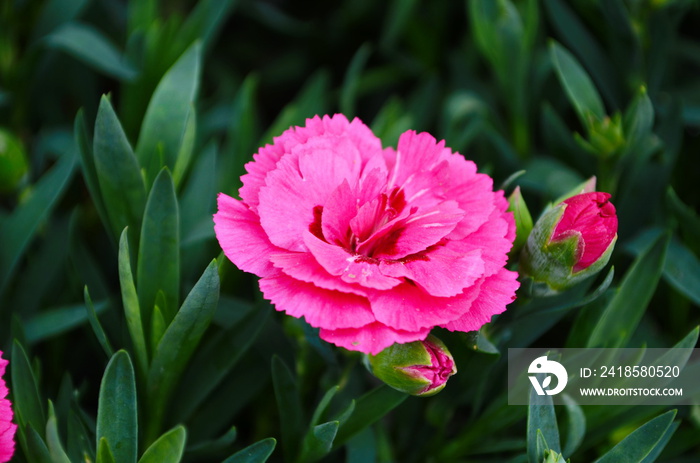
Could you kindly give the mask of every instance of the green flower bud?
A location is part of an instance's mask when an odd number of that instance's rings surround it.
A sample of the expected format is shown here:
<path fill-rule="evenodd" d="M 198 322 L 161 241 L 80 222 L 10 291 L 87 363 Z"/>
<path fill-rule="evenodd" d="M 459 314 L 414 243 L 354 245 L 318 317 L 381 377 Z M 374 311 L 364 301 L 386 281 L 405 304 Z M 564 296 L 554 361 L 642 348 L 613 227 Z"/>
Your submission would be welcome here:
<path fill-rule="evenodd" d="M 436 394 L 444 388 L 448 379 L 457 372 L 453 358 L 444 343 L 435 336 L 430 335 L 423 341 L 418 341 L 402 344 L 394 344 L 375 355 L 367 355 L 366 360 L 368 369 L 378 378 L 396 390 L 417 396 L 430 396 Z"/>

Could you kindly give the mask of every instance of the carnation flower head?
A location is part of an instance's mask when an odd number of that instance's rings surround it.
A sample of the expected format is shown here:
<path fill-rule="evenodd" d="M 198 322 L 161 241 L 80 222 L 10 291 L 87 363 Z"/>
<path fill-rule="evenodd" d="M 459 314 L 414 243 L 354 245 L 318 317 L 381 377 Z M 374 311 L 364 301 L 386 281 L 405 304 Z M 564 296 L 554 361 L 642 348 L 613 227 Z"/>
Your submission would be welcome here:
<path fill-rule="evenodd" d="M 0 350 L 0 463 L 8 462 L 13 457 L 15 444 L 14 437 L 16 429 L 16 425 L 12 422 L 13 414 L 10 401 L 6 397 L 8 393 L 8 389 L 3 378 L 8 361 L 2 358 L 2 353 Z"/>
<path fill-rule="evenodd" d="M 503 268 L 514 237 L 514 223 L 502 192 L 494 192 L 491 177 L 476 172 L 476 165 L 426 133 L 406 132 L 399 139 L 397 149 L 383 148 L 379 139 L 358 118 L 350 122 L 342 115 L 309 118 L 304 127 L 292 127 L 254 155 L 254 160 L 247 164 L 239 200 L 220 193 L 214 221 L 217 238 L 226 256 L 241 269 L 258 275 L 262 294 L 280 310 L 296 317 L 304 317 L 309 324 L 320 329 L 320 338 L 348 349 L 374 354 L 393 344 L 424 340 L 434 326 L 460 331 L 476 330 L 506 308 L 517 288 L 516 274 Z"/>

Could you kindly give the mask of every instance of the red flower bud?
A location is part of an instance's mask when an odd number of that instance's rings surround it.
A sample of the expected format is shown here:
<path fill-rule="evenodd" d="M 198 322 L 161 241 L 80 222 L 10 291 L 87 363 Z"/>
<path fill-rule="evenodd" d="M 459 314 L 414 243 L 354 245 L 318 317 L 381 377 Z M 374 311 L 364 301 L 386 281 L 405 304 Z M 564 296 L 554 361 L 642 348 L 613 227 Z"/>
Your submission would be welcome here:
<path fill-rule="evenodd" d="M 551 237 L 551 242 L 560 241 L 578 235 L 577 258 L 572 271 L 577 272 L 587 268 L 594 263 L 603 255 L 617 235 L 618 221 L 614 205 L 610 201 L 611 194 L 603 192 L 592 192 L 574 196 L 563 201 L 566 206 L 564 212 Z"/>
<path fill-rule="evenodd" d="M 546 211 L 535 224 L 521 256 L 521 273 L 529 276 L 536 282 L 544 283 L 549 289 L 544 292 L 563 290 L 598 272 L 607 264 L 616 240 L 618 223 L 615 208 L 610 201 L 610 194 L 602 192 L 589 192 L 570 197 Z"/>

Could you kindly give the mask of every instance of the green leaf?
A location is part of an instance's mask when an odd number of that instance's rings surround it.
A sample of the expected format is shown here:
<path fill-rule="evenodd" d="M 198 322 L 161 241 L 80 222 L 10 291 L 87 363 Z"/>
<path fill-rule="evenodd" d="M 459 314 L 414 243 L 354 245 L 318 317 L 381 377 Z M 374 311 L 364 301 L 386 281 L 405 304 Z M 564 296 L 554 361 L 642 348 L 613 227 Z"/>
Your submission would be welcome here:
<path fill-rule="evenodd" d="M 658 237 L 650 247 L 638 257 L 625 275 L 622 282 L 604 311 L 593 330 L 587 343 L 587 347 L 623 347 L 629 339 L 644 313 L 653 295 L 661 275 L 670 237 L 667 233 Z"/>
<path fill-rule="evenodd" d="M 103 439 L 108 443 L 116 462 L 121 463 L 135 463 L 137 458 L 138 420 L 136 387 L 134 371 L 129 355 L 125 350 L 119 350 L 111 359 L 107 366 L 101 383 L 98 402 L 96 430 L 97 444 L 101 454 L 103 453 L 101 448 Z"/>
<path fill-rule="evenodd" d="M 146 430 L 147 442 L 153 439 L 157 436 L 171 394 L 188 362 L 210 322 L 217 307 L 219 295 L 219 279 L 216 260 L 213 260 L 206 269 L 185 300 L 164 334 L 154 354 L 153 360 L 147 377 L 149 407 L 151 416 L 149 420 L 150 427 Z"/>
<path fill-rule="evenodd" d="M 52 403 L 49 399 L 49 417 L 46 426 L 46 435 L 49 452 L 53 463 L 71 463 L 61 443 L 58 431 L 57 421 Z"/>
<path fill-rule="evenodd" d="M 80 157 L 82 171 L 85 182 L 91 198 L 100 218 L 107 230 L 111 229 L 100 189 L 97 171 L 96 172 L 95 161 L 92 148 L 93 142 L 90 138 L 84 116 L 82 107 L 77 114 L 74 123 L 74 135 L 75 141 Z"/>
<path fill-rule="evenodd" d="M 188 170 L 194 149 L 197 131 L 197 115 L 194 106 L 191 106 L 187 115 L 185 127 L 180 146 L 173 171 L 173 181 L 176 186 L 180 185 Z"/>
<path fill-rule="evenodd" d="M 35 463 L 54 463 L 46 444 L 37 431 L 31 426 L 27 425 L 25 429 L 26 441 L 26 453 L 30 462 Z"/>
<path fill-rule="evenodd" d="M 313 462 L 320 459 L 329 453 L 332 447 L 333 441 L 337 433 L 339 425 L 339 421 L 332 421 L 312 427 L 306 435 L 303 444 L 301 453 L 298 462 Z"/>
<path fill-rule="evenodd" d="M 618 91 L 616 84 L 619 79 L 613 72 L 615 68 L 609 60 L 605 52 L 579 20 L 579 16 L 573 13 L 567 5 L 571 3 L 560 0 L 547 0 L 543 2 L 551 23 L 562 38 L 565 45 L 579 56 L 595 80 L 601 91 L 609 102 L 616 106 L 619 104 Z"/>
<path fill-rule="evenodd" d="M 216 188 L 216 182 L 212 181 L 217 176 L 217 146 L 212 142 L 200 153 L 181 196 L 179 203 L 181 230 L 181 246 L 185 247 L 198 242 L 205 237 L 213 237 L 212 216 L 215 210 Z M 204 230 L 204 234 L 198 232 Z"/>
<path fill-rule="evenodd" d="M 113 236 L 119 236 L 123 229 L 128 226 L 135 235 L 140 229 L 140 225 L 146 200 L 146 192 L 139 165 L 125 134 L 108 98 L 104 95 L 101 100 L 95 124 L 94 145 L 93 149 L 95 160 L 95 166 L 104 203 L 110 222 Z"/>
<path fill-rule="evenodd" d="M 359 85 L 359 81 L 363 70 L 366 65 L 372 50 L 369 44 L 365 43 L 356 52 L 349 64 L 346 72 L 340 98 L 340 106 L 341 112 L 351 119 L 355 114 L 355 103 L 358 97 L 357 93 Z"/>
<path fill-rule="evenodd" d="M 251 445 L 236 453 L 225 460 L 221 463 L 265 463 L 272 453 L 276 445 L 276 440 L 273 438 L 266 438 Z"/>
<path fill-rule="evenodd" d="M 339 386 L 332 386 L 326 393 L 319 403 L 314 412 L 311 422 L 312 427 L 317 425 L 328 406 L 335 395 L 339 391 Z"/>
<path fill-rule="evenodd" d="M 198 39 L 202 40 L 202 45 L 205 50 L 216 36 L 238 2 L 238 0 L 203 0 L 198 2 L 182 27 L 181 33 L 191 41 Z"/>
<path fill-rule="evenodd" d="M 130 81 L 134 79 L 138 73 L 132 66 L 123 59 L 121 53 L 101 32 L 89 25 L 74 21 L 62 26 L 45 38 L 47 46 L 64 51 L 94 69 L 121 80 Z"/>
<path fill-rule="evenodd" d="M 666 433 L 675 418 L 676 410 L 671 410 L 649 421 L 634 431 L 594 463 L 640 463 L 645 462 L 647 457 L 652 453 L 657 446 L 662 444 Z"/>
<path fill-rule="evenodd" d="M 76 304 L 67 306 L 45 309 L 25 322 L 25 330 L 26 338 L 28 343 L 34 343 L 68 331 L 81 325 L 88 320 L 88 314 L 83 304 Z M 107 307 L 106 303 L 100 303 L 97 309 L 98 313 L 104 311 Z"/>
<path fill-rule="evenodd" d="M 24 428 L 30 427 L 37 431 L 44 431 L 46 420 L 42 400 L 39 395 L 37 383 L 32 369 L 26 354 L 21 344 L 16 340 L 13 342 L 10 363 L 13 400 L 13 408 L 15 412 L 18 425 Z"/>
<path fill-rule="evenodd" d="M 32 35 L 34 40 L 41 38 L 54 30 L 61 25 L 70 21 L 77 17 L 83 10 L 89 2 L 89 0 L 74 0 L 70 1 L 60 0 L 50 0 L 44 3 L 38 18 L 35 23 L 35 26 Z"/>
<path fill-rule="evenodd" d="M 84 297 L 88 320 L 98 341 L 109 359 L 115 353 L 98 319 L 96 311 L 88 291 L 88 287 L 84 286 Z"/>
<path fill-rule="evenodd" d="M 356 401 L 353 412 L 346 421 L 339 419 L 341 423 L 338 433 L 334 442 L 336 448 L 340 446 L 352 437 L 377 421 L 403 402 L 409 395 L 395 390 L 386 385 L 382 385 L 365 394 Z"/>
<path fill-rule="evenodd" d="M 167 324 L 173 319 L 178 305 L 180 276 L 179 247 L 179 209 L 174 185 L 168 169 L 164 167 L 156 179 L 149 195 L 144 214 L 139 247 L 137 281 L 139 304 L 144 314 L 144 325 L 148 328 L 151 317 L 149 312 L 153 310 L 158 292 L 163 291 L 166 304 L 160 307 Z"/>
<path fill-rule="evenodd" d="M 224 379 L 247 352 L 253 343 L 258 337 L 269 316 L 271 310 L 253 310 L 251 314 L 230 328 L 217 334 L 202 347 L 192 361 L 192 366 L 188 373 L 189 383 L 183 397 L 178 401 L 178 419 L 184 421 L 200 406 L 209 395 Z"/>
<path fill-rule="evenodd" d="M 528 458 L 530 463 L 540 463 L 543 456 L 543 449 L 538 454 L 538 434 L 541 434 L 547 444 L 547 448 L 555 451 L 561 453 L 559 433 L 553 404 L 552 397 L 548 395 L 541 396 L 537 394 L 533 388 L 530 392 L 530 399 L 528 408 L 527 431 L 527 448 Z"/>
<path fill-rule="evenodd" d="M 201 66 L 201 46 L 198 42 L 189 47 L 173 66 L 165 74 L 156 89 L 146 111 L 136 149 L 136 153 L 141 165 L 146 170 L 146 181 L 149 186 L 163 166 L 167 166 L 173 170 L 188 130 L 188 123 L 198 90 Z"/>
<path fill-rule="evenodd" d="M 125 228 L 120 237 L 119 248 L 118 266 L 122 300 L 124 309 L 125 317 L 136 355 L 136 359 L 140 372 L 145 373 L 148 367 L 148 354 L 144 328 L 142 320 L 142 313 L 133 279 L 130 258 L 127 229 Z"/>
<path fill-rule="evenodd" d="M 674 237 L 670 243 L 664 266 L 664 278 L 675 288 L 687 297 L 697 305 L 700 306 L 700 261 L 690 250 Z"/>
<path fill-rule="evenodd" d="M 60 199 L 71 178 L 75 164 L 75 157 L 73 153 L 66 152 L 61 157 L 56 165 L 39 179 L 33 186 L 27 198 L 20 205 L 16 206 L 9 216 L 0 221 L 0 235 L 2 239 L 2 246 L 0 246 L 0 295 L 3 292 L 28 245 L 33 239 L 40 224 L 51 212 Z"/>
<path fill-rule="evenodd" d="M 122 463 L 116 461 L 108 442 L 106 438 L 102 437 L 99 441 L 98 446 L 97 455 L 96 459 L 97 463 Z"/>
<path fill-rule="evenodd" d="M 586 429 L 586 418 L 581 407 L 568 395 L 564 394 L 562 397 L 568 417 L 568 427 L 565 444 L 562 454 L 565 455 L 571 455 L 581 444 L 584 440 Z"/>
<path fill-rule="evenodd" d="M 602 121 L 606 114 L 602 101 L 595 87 L 585 71 L 581 66 L 573 55 L 555 41 L 551 41 L 549 46 L 550 56 L 558 77 L 577 113 L 583 125 L 590 128 L 590 118 L 592 117 Z"/>
<path fill-rule="evenodd" d="M 654 447 L 653 450 L 639 463 L 654 463 L 658 458 L 661 454 L 669 442 L 680 425 L 680 421 L 674 421 L 666 430 L 661 438 Z"/>
<path fill-rule="evenodd" d="M 184 426 L 178 426 L 165 433 L 146 450 L 138 463 L 179 463 L 183 455 L 186 441 L 186 431 Z"/>
<path fill-rule="evenodd" d="M 278 356 L 274 355 L 272 359 L 272 377 L 280 422 L 281 433 L 285 458 L 288 461 L 293 461 L 297 453 L 302 434 L 303 415 L 298 388 L 296 381 L 288 367 Z"/>
<path fill-rule="evenodd" d="M 629 147 L 636 147 L 637 143 L 643 141 L 651 133 L 654 122 L 654 110 L 653 105 L 647 93 L 646 88 L 642 86 L 632 103 L 625 112 L 624 121 L 624 133 Z"/>

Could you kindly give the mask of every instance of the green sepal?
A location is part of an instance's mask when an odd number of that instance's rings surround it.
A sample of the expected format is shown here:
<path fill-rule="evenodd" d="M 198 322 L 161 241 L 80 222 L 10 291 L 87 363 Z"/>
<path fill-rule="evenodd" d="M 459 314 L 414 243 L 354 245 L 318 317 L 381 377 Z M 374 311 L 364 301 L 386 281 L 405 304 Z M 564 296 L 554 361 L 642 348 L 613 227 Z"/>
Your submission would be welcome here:
<path fill-rule="evenodd" d="M 515 255 L 520 251 L 527 241 L 527 239 L 533 228 L 533 221 L 530 212 L 518 186 L 514 190 L 508 198 L 509 204 L 508 211 L 513 213 L 516 229 L 516 236 L 510 252 L 511 255 Z"/>

